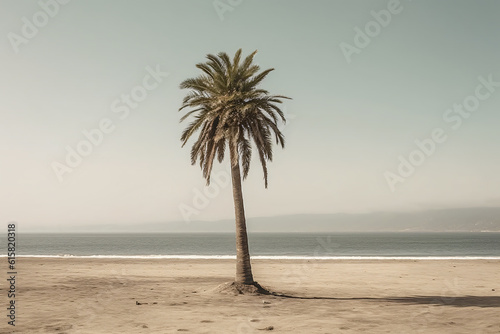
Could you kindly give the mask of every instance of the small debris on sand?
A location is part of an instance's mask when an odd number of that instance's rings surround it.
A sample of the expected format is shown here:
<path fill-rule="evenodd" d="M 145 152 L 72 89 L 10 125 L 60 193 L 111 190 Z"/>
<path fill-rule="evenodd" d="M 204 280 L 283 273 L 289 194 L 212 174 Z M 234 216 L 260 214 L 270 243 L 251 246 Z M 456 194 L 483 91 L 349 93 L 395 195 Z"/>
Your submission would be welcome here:
<path fill-rule="evenodd" d="M 274 327 L 273 326 L 270 326 L 260 329 L 257 330 L 263 330 L 270 331 L 274 330 Z"/>

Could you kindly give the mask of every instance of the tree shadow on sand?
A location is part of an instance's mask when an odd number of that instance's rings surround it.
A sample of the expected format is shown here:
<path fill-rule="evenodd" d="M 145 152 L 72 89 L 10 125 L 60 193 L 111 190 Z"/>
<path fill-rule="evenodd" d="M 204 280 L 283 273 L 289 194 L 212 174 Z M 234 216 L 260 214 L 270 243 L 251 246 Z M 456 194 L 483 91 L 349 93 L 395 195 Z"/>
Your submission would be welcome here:
<path fill-rule="evenodd" d="M 464 307 L 480 307 L 484 308 L 491 307 L 500 307 L 500 296 L 418 296 L 392 297 L 330 297 L 308 296 L 300 296 L 276 292 L 266 288 L 255 282 L 249 285 L 233 282 L 228 282 L 218 286 L 213 292 L 220 293 L 229 294 L 263 295 L 272 296 L 280 298 L 284 298 L 306 300 L 325 300 L 348 301 L 358 300 L 359 301 L 376 302 L 397 303 L 411 305 L 432 305 L 441 306 Z"/>
<path fill-rule="evenodd" d="M 406 304 L 417 304 L 438 305 L 442 306 L 465 307 L 500 307 L 500 297 L 496 296 L 459 296 L 455 297 L 433 296 L 413 296 L 411 297 L 405 297 L 389 298 L 381 299 L 388 302 L 392 302 Z"/>
<path fill-rule="evenodd" d="M 436 296 L 420 296 L 398 297 L 385 297 L 381 298 L 359 297 L 346 298 L 330 297 L 312 297 L 296 296 L 271 292 L 269 294 L 277 297 L 297 299 L 308 299 L 331 300 L 345 301 L 354 300 L 361 300 L 382 302 L 420 305 L 434 305 L 441 306 L 464 307 L 500 307 L 500 297 L 494 296 L 460 296 L 456 297 Z"/>

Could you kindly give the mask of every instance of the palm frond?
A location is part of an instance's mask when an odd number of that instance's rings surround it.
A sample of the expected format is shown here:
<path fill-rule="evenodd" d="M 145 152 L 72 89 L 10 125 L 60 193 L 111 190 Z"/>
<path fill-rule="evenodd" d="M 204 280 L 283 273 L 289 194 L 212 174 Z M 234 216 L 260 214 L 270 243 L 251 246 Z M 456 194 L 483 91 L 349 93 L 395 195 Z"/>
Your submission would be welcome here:
<path fill-rule="evenodd" d="M 268 91 L 258 87 L 262 82 L 274 69 L 268 69 L 260 72 L 260 67 L 252 62 L 258 50 L 253 52 L 241 60 L 242 52 L 239 48 L 231 60 L 225 52 L 221 52 L 216 55 L 210 54 L 206 55 L 207 61 L 195 65 L 203 73 L 197 77 L 186 79 L 180 84 L 180 88 L 188 90 L 179 110 L 188 110 L 180 119 L 180 123 L 190 118 L 193 119 L 183 131 L 181 137 L 183 147 L 194 134 L 198 132 L 198 136 L 191 149 L 191 163 L 195 165 L 198 161 L 204 177 L 209 185 L 215 157 L 220 162 L 224 161 L 226 145 L 231 152 L 231 165 L 241 164 L 242 172 L 242 178 L 246 179 L 249 173 L 252 154 L 252 141 L 259 155 L 259 159 L 263 170 L 266 189 L 268 184 L 267 162 L 273 160 L 273 138 L 277 145 L 284 147 L 285 139 L 278 127 L 278 121 L 286 122 L 285 113 L 277 106 L 289 97 L 278 95 L 270 95 Z"/>

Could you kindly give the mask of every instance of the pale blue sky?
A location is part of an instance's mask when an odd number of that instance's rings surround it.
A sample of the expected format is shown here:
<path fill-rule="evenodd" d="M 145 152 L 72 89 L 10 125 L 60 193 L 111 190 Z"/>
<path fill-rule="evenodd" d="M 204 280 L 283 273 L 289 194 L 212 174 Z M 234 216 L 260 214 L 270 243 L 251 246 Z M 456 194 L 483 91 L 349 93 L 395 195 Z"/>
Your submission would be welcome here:
<path fill-rule="evenodd" d="M 500 82 L 499 1 L 400 1 L 398 13 L 348 62 L 340 47 L 342 42 L 355 46 L 355 26 L 364 30 L 367 23 L 375 20 L 370 11 L 386 10 L 392 1 L 242 1 L 220 19 L 212 1 L 72 1 L 59 7 L 41 28 L 15 50 L 12 35 L 22 36 L 24 21 L 43 20 L 42 9 L 37 1 L 0 0 L 0 125 L 0 221 L 16 221 L 25 226 L 155 222 L 184 219 L 178 206 L 193 207 L 194 189 L 205 190 L 200 168 L 189 164 L 189 148 L 181 149 L 179 138 L 185 124 L 179 124 L 178 108 L 185 93 L 178 88 L 180 82 L 199 73 L 195 66 L 206 54 L 225 51 L 232 55 L 240 47 L 247 54 L 258 48 L 256 62 L 264 68 L 276 68 L 262 85 L 273 93 L 290 96 L 294 99 L 285 103 L 286 112 L 293 117 L 283 130 L 288 141 L 285 150 L 276 149 L 275 160 L 270 166 L 270 188 L 265 190 L 259 163 L 255 161 L 243 189 L 248 217 L 300 213 L 321 213 L 417 210 L 436 208 L 500 205 L 499 111 L 500 90 L 498 86 L 456 130 L 442 118 L 447 110 L 475 93 L 480 76 Z M 67 145 L 73 148 L 86 137 L 81 132 L 97 127 L 103 118 L 111 119 L 115 127 L 81 164 L 59 181 L 51 166 L 54 161 L 64 163 Z M 400 155 L 407 158 L 417 147 L 414 140 L 429 138 L 433 129 L 441 127 L 448 138 L 407 178 L 391 189 L 383 173 L 397 173 Z M 149 66 L 169 73 L 125 119 L 113 112 L 112 103 L 142 83 Z M 225 187 L 190 219 L 212 220 L 233 217 L 232 188 Z"/>

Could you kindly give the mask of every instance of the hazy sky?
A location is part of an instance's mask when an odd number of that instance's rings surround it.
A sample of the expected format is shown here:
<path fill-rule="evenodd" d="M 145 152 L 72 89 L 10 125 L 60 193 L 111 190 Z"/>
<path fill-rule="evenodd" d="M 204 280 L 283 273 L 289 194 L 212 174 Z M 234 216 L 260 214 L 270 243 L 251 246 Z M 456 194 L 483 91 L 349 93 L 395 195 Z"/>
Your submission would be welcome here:
<path fill-rule="evenodd" d="M 180 82 L 199 73 L 194 64 L 204 61 L 205 54 L 225 51 L 232 55 L 240 47 L 246 55 L 258 48 L 256 62 L 263 68 L 276 68 L 261 87 L 294 98 L 284 105 L 290 121 L 282 128 L 287 140 L 285 150 L 275 149 L 275 159 L 269 167 L 270 187 L 265 190 L 259 161 L 255 159 L 243 189 L 248 217 L 300 213 L 360 212 L 500 205 L 500 114 L 500 84 L 499 1 L 298 1 L 284 0 L 156 1 L 46 0 L 36 1 L 0 0 L 0 160 L 0 221 L 16 221 L 23 226 L 158 222 L 184 219 L 207 220 L 233 217 L 232 190 L 224 179 L 227 161 L 214 170 L 221 178 L 210 191 L 211 198 L 204 200 L 198 193 L 207 190 L 199 167 L 190 165 L 189 148 L 181 148 L 179 137 L 185 124 L 178 124 L 181 114 L 177 111 L 186 92 L 179 89 Z M 83 152 L 81 162 L 74 156 L 67 161 L 68 149 Z M 84 132 L 90 130 L 95 144 L 89 142 Z M 102 137 L 91 130 L 101 127 Z"/>

